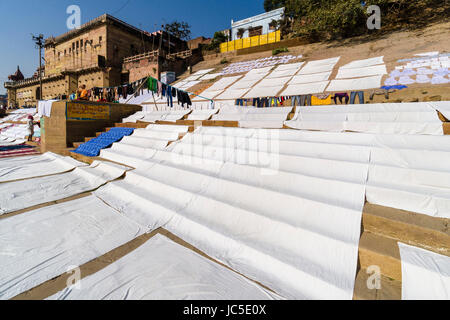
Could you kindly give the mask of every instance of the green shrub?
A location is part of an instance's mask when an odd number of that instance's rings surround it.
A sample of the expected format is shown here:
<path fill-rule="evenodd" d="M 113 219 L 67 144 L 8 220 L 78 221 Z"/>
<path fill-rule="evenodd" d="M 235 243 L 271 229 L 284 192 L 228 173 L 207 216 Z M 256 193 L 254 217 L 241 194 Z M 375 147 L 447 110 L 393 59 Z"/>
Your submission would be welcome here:
<path fill-rule="evenodd" d="M 288 48 L 284 47 L 280 48 L 278 48 L 273 50 L 272 53 L 273 55 L 277 55 L 281 53 L 288 52 L 289 52 Z"/>
<path fill-rule="evenodd" d="M 223 58 L 220 62 L 220 64 L 227 64 L 229 61 L 225 58 Z"/>

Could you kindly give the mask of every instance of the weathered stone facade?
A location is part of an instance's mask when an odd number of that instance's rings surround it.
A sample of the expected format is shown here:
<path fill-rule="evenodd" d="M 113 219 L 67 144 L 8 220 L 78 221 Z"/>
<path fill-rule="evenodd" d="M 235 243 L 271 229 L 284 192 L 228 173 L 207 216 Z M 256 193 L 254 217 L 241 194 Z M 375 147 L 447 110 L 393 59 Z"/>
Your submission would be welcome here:
<path fill-rule="evenodd" d="M 176 52 L 187 50 L 187 43 L 171 36 L 169 48 L 168 34 L 161 32 L 151 34 L 134 27 L 109 15 L 104 15 L 85 24 L 79 29 L 74 30 L 55 38 L 48 38 L 45 42 L 45 70 L 42 82 L 42 98 L 46 100 L 56 98 L 74 93 L 80 85 L 85 84 L 87 88 L 116 86 L 149 76 L 159 77 L 161 70 L 160 66 L 161 60 L 157 58 L 155 64 L 143 68 L 138 67 L 134 70 L 123 69 L 124 58 L 155 49 L 163 56 L 169 52 Z M 18 81 L 10 81 L 5 83 L 5 87 L 8 91 L 9 105 L 22 106 L 36 105 L 40 90 L 39 78 L 31 78 Z"/>

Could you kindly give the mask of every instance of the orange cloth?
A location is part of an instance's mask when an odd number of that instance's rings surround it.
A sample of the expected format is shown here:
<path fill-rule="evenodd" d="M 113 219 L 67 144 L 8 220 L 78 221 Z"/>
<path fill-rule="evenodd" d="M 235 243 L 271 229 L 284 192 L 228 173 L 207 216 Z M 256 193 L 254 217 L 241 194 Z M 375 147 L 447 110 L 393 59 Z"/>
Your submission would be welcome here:
<path fill-rule="evenodd" d="M 86 90 L 82 90 L 80 94 L 79 99 L 86 100 L 88 100 L 88 91 Z"/>
<path fill-rule="evenodd" d="M 330 95 L 325 99 L 321 99 L 313 95 L 311 98 L 311 103 L 313 106 L 320 105 L 331 105 L 331 95 Z"/>

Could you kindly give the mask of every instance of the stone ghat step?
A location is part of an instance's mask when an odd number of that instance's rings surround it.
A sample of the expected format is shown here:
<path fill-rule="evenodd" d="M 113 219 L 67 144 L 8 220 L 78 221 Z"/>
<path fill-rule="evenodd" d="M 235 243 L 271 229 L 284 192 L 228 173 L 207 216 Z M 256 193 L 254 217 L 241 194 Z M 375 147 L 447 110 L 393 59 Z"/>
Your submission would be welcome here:
<path fill-rule="evenodd" d="M 377 235 L 372 234 L 368 232 L 364 232 L 360 240 L 359 249 L 359 269 L 369 270 L 373 266 L 377 267 L 382 275 L 387 278 L 393 280 L 402 281 L 401 262 L 400 253 L 398 245 L 398 241 Z"/>
<path fill-rule="evenodd" d="M 354 300 L 402 300 L 402 285 L 400 281 L 393 280 L 386 277 L 382 275 L 378 277 L 379 281 L 377 284 L 376 278 L 373 271 L 369 269 L 370 273 L 365 269 L 361 269 L 357 274 L 354 291 Z"/>
<path fill-rule="evenodd" d="M 363 212 L 363 217 L 362 221 L 364 232 L 369 232 L 372 234 L 398 241 L 432 251 L 443 255 L 450 256 L 450 219 L 433 217 L 422 214 L 366 203 Z"/>

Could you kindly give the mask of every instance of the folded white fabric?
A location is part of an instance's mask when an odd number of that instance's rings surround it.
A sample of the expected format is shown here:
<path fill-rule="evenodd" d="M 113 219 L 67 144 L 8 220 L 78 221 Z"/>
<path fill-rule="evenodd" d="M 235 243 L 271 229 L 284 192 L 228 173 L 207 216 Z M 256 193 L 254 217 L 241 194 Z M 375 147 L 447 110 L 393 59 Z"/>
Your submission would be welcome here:
<path fill-rule="evenodd" d="M 442 255 L 426 250 L 401 243 L 398 243 L 400 250 L 402 269 L 402 300 L 450 300 L 450 257 Z"/>
<path fill-rule="evenodd" d="M 190 250 L 181 246 L 161 235 L 157 235 L 137 249 L 100 271 L 84 279 L 79 283 L 81 289 L 68 288 L 49 298 L 49 300 L 187 300 L 273 300 L 276 296 L 234 272 L 197 254 Z"/>
<path fill-rule="evenodd" d="M 94 196 L 92 196 L 35 210 L 1 220 L 0 239 L 1 255 L 0 264 L 0 299 L 4 300 L 12 298 L 94 259 L 134 239 L 143 233 L 143 229 L 133 222 L 116 211 Z"/>

